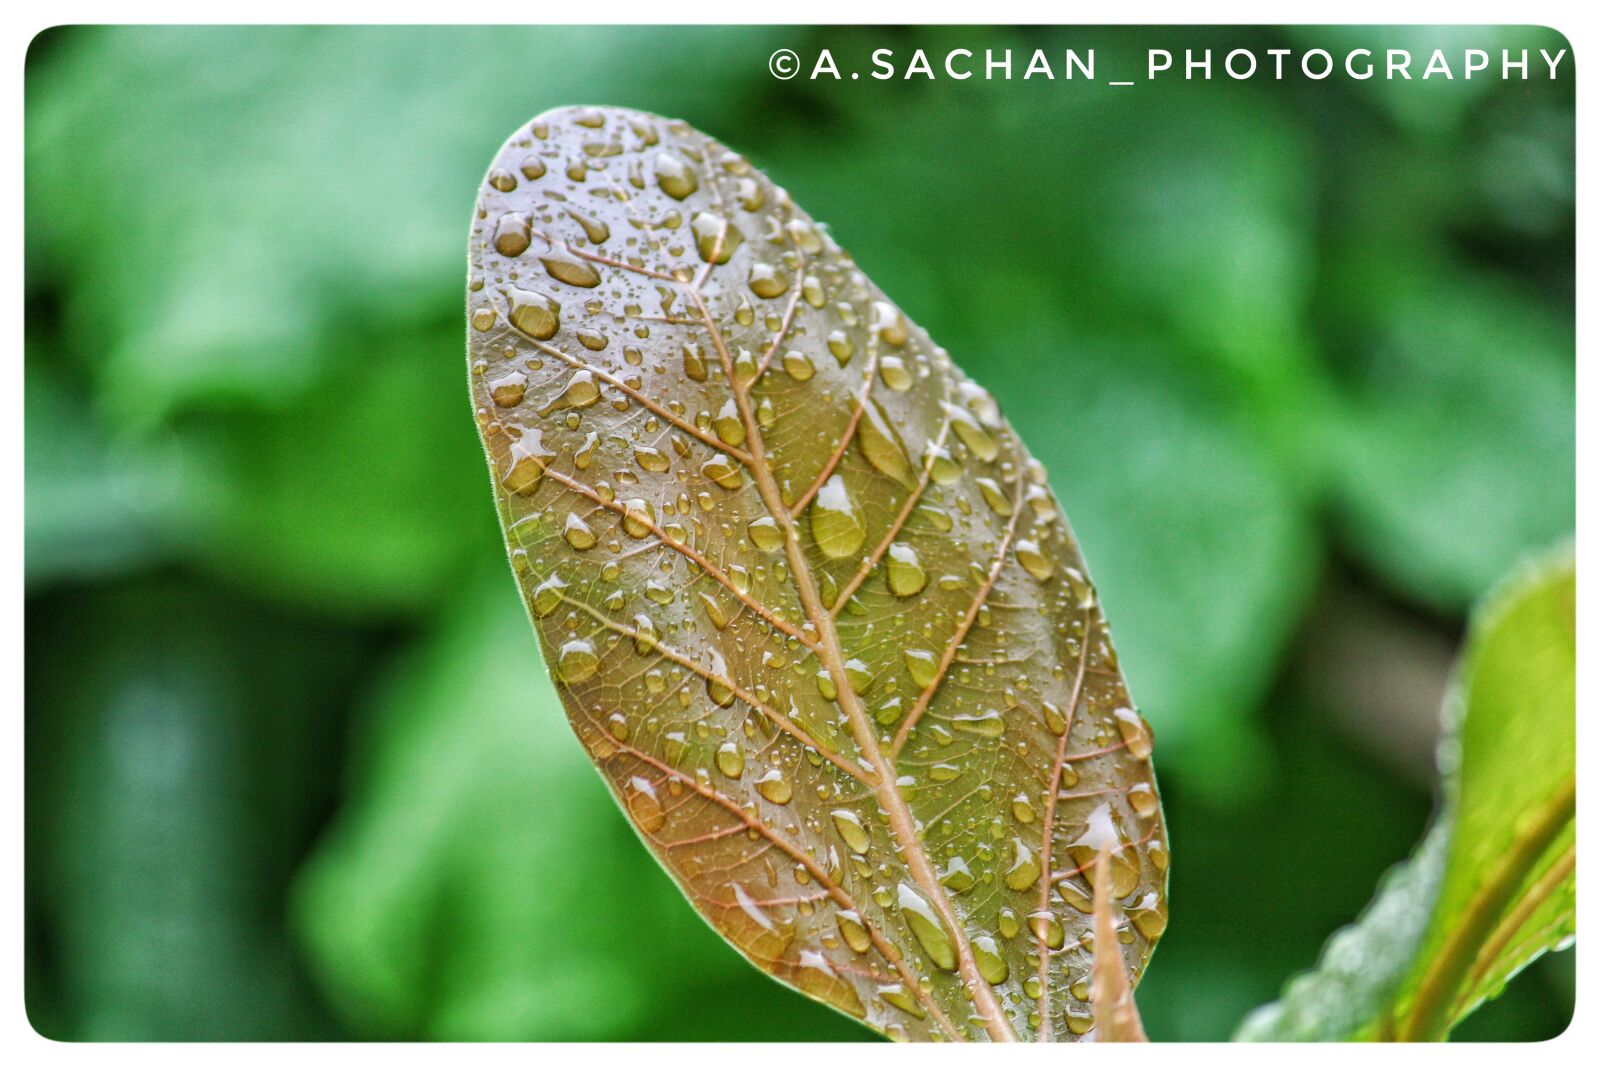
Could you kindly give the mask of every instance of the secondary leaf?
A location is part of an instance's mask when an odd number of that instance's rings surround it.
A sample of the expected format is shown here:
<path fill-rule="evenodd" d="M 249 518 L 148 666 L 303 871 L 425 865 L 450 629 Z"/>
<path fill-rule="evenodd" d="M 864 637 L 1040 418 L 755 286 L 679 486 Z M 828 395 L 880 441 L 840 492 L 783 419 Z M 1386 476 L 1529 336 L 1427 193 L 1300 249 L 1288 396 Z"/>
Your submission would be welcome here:
<path fill-rule="evenodd" d="M 1257 1011 L 1241 1028 L 1240 1038 L 1261 1040 L 1438 1039 L 1534 958 L 1575 938 L 1575 565 L 1568 555 L 1520 572 L 1501 586 L 1479 610 L 1446 713 L 1452 732 L 1441 752 L 1445 796 L 1442 814 L 1412 858 L 1390 873 L 1361 920 L 1331 937 L 1317 969 L 1292 981 L 1282 1000 Z"/>
<path fill-rule="evenodd" d="M 1091 860 L 1105 844 L 1124 962 L 1135 979 L 1164 928 L 1167 855 L 1148 727 L 1132 709 L 1095 591 L 1045 478 L 986 393 L 870 282 L 826 232 L 744 159 L 683 124 L 636 112 L 587 108 L 550 112 L 513 135 L 488 172 L 471 235 L 468 307 L 472 393 L 514 569 L 575 731 L 646 842 L 704 917 L 755 964 L 805 993 L 899 1039 L 1074 1039 L 1089 1033 Z"/>

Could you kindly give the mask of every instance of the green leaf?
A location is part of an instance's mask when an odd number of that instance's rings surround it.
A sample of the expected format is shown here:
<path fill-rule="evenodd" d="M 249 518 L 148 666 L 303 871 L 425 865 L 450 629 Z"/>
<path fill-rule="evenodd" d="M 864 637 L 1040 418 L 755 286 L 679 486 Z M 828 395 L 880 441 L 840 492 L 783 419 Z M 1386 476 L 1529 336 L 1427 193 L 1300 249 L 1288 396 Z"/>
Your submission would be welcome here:
<path fill-rule="evenodd" d="M 1575 564 L 1570 554 L 1525 568 L 1501 585 L 1477 613 L 1446 712 L 1452 732 L 1440 752 L 1445 794 L 1443 811 L 1415 855 L 1390 873 L 1360 921 L 1331 937 L 1317 969 L 1292 981 L 1281 1000 L 1247 1018 L 1238 1036 L 1249 1040 L 1437 1039 L 1534 958 L 1575 938 Z"/>
<path fill-rule="evenodd" d="M 1165 925 L 1166 839 L 1149 759 L 1150 730 L 1130 704 L 1095 591 L 1044 475 L 984 392 L 872 285 L 827 233 L 746 160 L 683 124 L 636 112 L 572 108 L 547 114 L 513 135 L 488 172 L 473 225 L 468 303 L 472 392 L 513 565 L 574 730 L 645 841 L 707 921 L 757 965 L 814 998 L 897 1038 L 1076 1039 L 1092 1029 L 1090 1009 L 1070 993 L 1090 968 L 1090 859 L 1108 843 L 1126 967 L 1137 976 Z"/>

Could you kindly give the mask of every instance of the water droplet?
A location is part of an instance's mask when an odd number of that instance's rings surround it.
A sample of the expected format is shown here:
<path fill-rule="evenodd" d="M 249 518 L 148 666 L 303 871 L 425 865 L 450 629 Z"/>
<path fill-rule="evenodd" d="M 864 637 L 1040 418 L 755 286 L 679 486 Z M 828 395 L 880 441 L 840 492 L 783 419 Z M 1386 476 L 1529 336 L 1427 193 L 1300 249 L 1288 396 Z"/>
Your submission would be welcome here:
<path fill-rule="evenodd" d="M 793 792 L 791 784 L 785 779 L 781 771 L 774 768 L 765 773 L 756 783 L 756 787 L 759 793 L 770 802 L 780 805 L 787 805 L 792 798 Z"/>
<path fill-rule="evenodd" d="M 883 985 L 878 988 L 878 995 L 886 1003 L 903 1011 L 917 1019 L 924 1019 L 926 1013 L 916 998 L 904 984 L 896 982 Z"/>
<path fill-rule="evenodd" d="M 993 985 L 1003 984 L 1009 977 L 1009 966 L 1001 948 L 992 936 L 986 935 L 978 935 L 972 939 L 972 947 L 978 970 L 984 979 Z"/>
<path fill-rule="evenodd" d="M 853 812 L 847 809 L 836 809 L 831 814 L 831 818 L 841 838 L 852 851 L 860 855 L 866 855 L 870 845 L 870 837 L 860 818 Z"/>
<path fill-rule="evenodd" d="M 725 630 L 729 623 L 730 619 L 725 609 L 719 600 L 711 594 L 702 591 L 699 595 L 706 615 L 708 619 L 718 631 Z"/>
<path fill-rule="evenodd" d="M 606 223 L 583 214 L 569 208 L 565 213 L 579 224 L 584 231 L 587 238 L 592 244 L 599 245 L 604 243 L 609 239 L 610 231 Z"/>
<path fill-rule="evenodd" d="M 568 585 L 558 576 L 552 575 L 536 587 L 532 595 L 532 604 L 535 615 L 541 618 L 546 617 L 555 610 L 562 600 L 562 592 Z"/>
<path fill-rule="evenodd" d="M 866 531 L 854 508 L 851 498 L 841 475 L 834 473 L 818 491 L 810 507 L 810 522 L 813 539 L 820 551 L 829 558 L 836 559 L 852 556 L 859 551 L 865 539 Z"/>
<path fill-rule="evenodd" d="M 920 649 L 907 649 L 904 653 L 904 660 L 914 682 L 922 689 L 933 683 L 937 673 L 937 661 L 932 652 Z"/>
<path fill-rule="evenodd" d="M 557 672 L 561 680 L 569 684 L 574 684 L 587 680 L 597 672 L 599 665 L 599 659 L 592 644 L 583 640 L 572 640 L 564 644 L 558 653 Z"/>
<path fill-rule="evenodd" d="M 1015 937 L 1020 931 L 1020 920 L 1017 914 L 1009 907 L 1002 907 L 998 914 L 998 925 L 1001 935 L 1008 939 Z"/>
<path fill-rule="evenodd" d="M 699 182 L 694 171 L 687 162 L 672 152 L 661 152 L 656 157 L 654 163 L 654 172 L 657 183 L 664 193 L 675 200 L 681 201 L 697 190 Z"/>
<path fill-rule="evenodd" d="M 1153 749 L 1153 737 L 1147 723 L 1133 710 L 1126 708 L 1117 708 L 1113 713 L 1121 735 L 1129 753 L 1139 760 L 1148 759 Z"/>
<path fill-rule="evenodd" d="M 939 876 L 939 881 L 954 893 L 961 893 L 969 890 L 976 884 L 976 880 L 964 858 L 956 856 L 949 860 L 944 871 Z"/>
<path fill-rule="evenodd" d="M 947 403 L 945 407 L 957 436 L 977 457 L 986 462 L 993 461 L 999 454 L 999 443 L 978 422 L 970 412 L 963 408 Z"/>
<path fill-rule="evenodd" d="M 670 460 L 663 452 L 650 446 L 636 445 L 633 450 L 634 460 L 640 468 L 651 473 L 664 473 L 670 469 Z"/>
<path fill-rule="evenodd" d="M 741 778 L 745 764 L 744 755 L 736 742 L 730 741 L 721 745 L 717 751 L 715 759 L 719 771 L 724 775 L 732 779 Z"/>
<path fill-rule="evenodd" d="M 646 833 L 654 833 L 660 830 L 665 822 L 665 811 L 657 795 L 653 784 L 645 778 L 640 776 L 631 777 L 625 790 L 626 805 L 631 816 L 638 826 Z"/>
<path fill-rule="evenodd" d="M 1128 909 L 1128 914 L 1136 929 L 1148 940 L 1153 941 L 1161 936 L 1167 926 L 1167 910 L 1154 890 L 1147 892 L 1132 908 Z"/>
<path fill-rule="evenodd" d="M 1108 862 L 1113 896 L 1120 898 L 1126 896 L 1136 888 L 1139 880 L 1139 869 L 1117 824 L 1110 805 L 1102 804 L 1089 815 L 1083 833 L 1067 846 L 1068 854 L 1092 887 L 1096 880 L 1096 860 L 1102 844 L 1110 847 Z"/>
<path fill-rule="evenodd" d="M 885 301 L 877 301 L 873 303 L 871 327 L 884 343 L 897 347 L 903 345 L 908 338 L 907 323 L 896 307 Z"/>
<path fill-rule="evenodd" d="M 849 363 L 854 353 L 854 345 L 845 331 L 836 329 L 828 334 L 827 341 L 828 347 L 841 368 Z"/>
<path fill-rule="evenodd" d="M 871 946 L 871 938 L 858 913 L 849 909 L 839 909 L 835 917 L 842 937 L 847 945 L 856 953 L 865 953 Z"/>
<path fill-rule="evenodd" d="M 936 966 L 945 971 L 955 971 L 957 964 L 957 959 L 952 940 L 937 914 L 922 896 L 906 882 L 900 882 L 898 888 L 898 903 L 901 911 L 922 949 Z"/>
<path fill-rule="evenodd" d="M 744 483 L 742 471 L 729 456 L 721 455 L 713 455 L 701 468 L 701 473 L 725 489 L 732 490 L 740 488 Z"/>
<path fill-rule="evenodd" d="M 839 976 L 821 953 L 814 950 L 802 950 L 794 977 L 796 987 L 852 1016 L 860 1017 L 865 1014 L 865 1010 L 852 984 Z"/>
<path fill-rule="evenodd" d="M 1128 799 L 1135 812 L 1142 817 L 1151 817 L 1159 810 L 1159 801 L 1152 786 L 1147 783 L 1140 783 L 1128 788 Z"/>
<path fill-rule="evenodd" d="M 990 710 L 978 713 L 959 714 L 951 717 L 950 724 L 955 730 L 973 735 L 996 739 L 1004 734 L 1006 724 L 1003 717 L 998 711 Z"/>
<path fill-rule="evenodd" d="M 528 248 L 531 242 L 531 220 L 526 214 L 511 212 L 501 216 L 497 221 L 493 237 L 493 243 L 496 250 L 500 255 L 510 258 L 518 256 Z"/>
<path fill-rule="evenodd" d="M 719 439 L 730 446 L 737 447 L 743 444 L 746 438 L 745 426 L 738 412 L 736 402 L 729 398 L 713 420 L 713 427 Z"/>
<path fill-rule="evenodd" d="M 538 340 L 546 340 L 553 337 L 559 327 L 561 306 L 553 297 L 538 291 L 512 287 L 504 290 L 509 306 L 508 317 L 513 326 L 522 332 Z"/>
<path fill-rule="evenodd" d="M 581 288 L 593 288 L 600 284 L 601 278 L 597 271 L 589 264 L 571 259 L 552 257 L 543 257 L 540 261 L 549 275 L 558 281 Z"/>
<path fill-rule="evenodd" d="M 925 587 L 927 576 L 915 549 L 907 544 L 896 542 L 890 546 L 886 557 L 887 583 L 893 594 L 902 597 L 914 596 Z"/>
<path fill-rule="evenodd" d="M 503 408 L 516 407 L 525 396 L 527 377 L 520 372 L 514 371 L 489 381 L 488 385 L 491 397 L 496 405 Z"/>
<path fill-rule="evenodd" d="M 985 501 L 994 512 L 1003 517 L 1009 517 L 1013 512 L 1013 505 L 1011 500 L 994 480 L 989 478 L 978 478 L 976 482 Z"/>
<path fill-rule="evenodd" d="M 508 193 L 514 190 L 517 185 L 517 180 L 510 172 L 502 168 L 495 168 L 489 173 L 488 180 L 489 184 L 499 192 Z"/>
<path fill-rule="evenodd" d="M 705 382 L 708 378 L 707 365 L 702 347 L 696 343 L 685 344 L 683 351 L 683 362 L 685 375 L 690 379 L 697 382 Z"/>
<path fill-rule="evenodd" d="M 600 399 L 600 391 L 592 373 L 587 370 L 577 370 L 572 376 L 562 391 L 551 403 L 550 409 L 565 408 L 579 410 L 592 406 Z"/>
<path fill-rule="evenodd" d="M 626 533 L 635 538 L 642 538 L 649 534 L 654 523 L 655 517 L 653 505 L 645 499 L 630 499 L 624 503 L 625 510 L 623 523 Z"/>
<path fill-rule="evenodd" d="M 913 483 L 910 460 L 895 431 L 876 402 L 869 398 L 862 409 L 862 416 L 858 426 L 857 441 L 862 454 L 875 469 L 904 486 L 910 487 Z"/>
<path fill-rule="evenodd" d="M 1043 551 L 1036 541 L 1024 539 L 1017 542 L 1015 553 L 1018 561 L 1031 576 L 1040 581 L 1049 579 L 1054 571 L 1054 563 Z"/>
<path fill-rule="evenodd" d="M 1051 949 L 1060 949 L 1064 943 L 1064 928 L 1054 914 L 1047 910 L 1032 912 L 1028 917 L 1029 927 L 1038 941 Z"/>
<path fill-rule="evenodd" d="M 1014 890 L 1024 891 L 1036 884 L 1041 872 L 1040 863 L 1032 850 L 1019 837 L 1013 840 L 1013 862 L 1005 874 L 1004 879 L 1007 885 Z"/>
<path fill-rule="evenodd" d="M 585 551 L 593 547 L 597 542 L 597 538 L 591 527 L 575 513 L 568 513 L 566 521 L 563 536 L 572 548 L 581 551 Z"/>
<path fill-rule="evenodd" d="M 777 297 L 787 290 L 789 283 L 788 277 L 770 264 L 758 262 L 752 265 L 748 282 L 750 288 L 757 296 L 767 299 Z"/>
<path fill-rule="evenodd" d="M 743 243 L 743 236 L 739 229 L 720 216 L 708 211 L 702 211 L 695 214 L 691 220 L 690 227 L 695 237 L 697 251 L 701 260 L 707 263 L 726 264 L 734 252 Z"/>
<path fill-rule="evenodd" d="M 780 547 L 783 542 L 782 532 L 775 520 L 770 517 L 764 517 L 751 521 L 746 528 L 753 544 L 759 549 L 765 551 L 771 551 Z"/>
<path fill-rule="evenodd" d="M 883 356 L 879 362 L 879 373 L 886 386 L 895 391 L 902 392 L 909 390 L 913 383 L 913 379 L 903 360 L 896 356 Z"/>
<path fill-rule="evenodd" d="M 634 646 L 637 653 L 641 655 L 646 655 L 654 651 L 658 643 L 658 634 L 653 621 L 647 614 L 639 613 L 634 616 L 633 624 L 634 634 Z"/>
<path fill-rule="evenodd" d="M 1019 822 L 1025 824 L 1031 824 L 1036 819 L 1036 813 L 1032 799 L 1027 793 L 1023 792 L 1016 795 L 1012 801 L 1012 810 L 1014 818 Z"/>
<path fill-rule="evenodd" d="M 556 454 L 543 446 L 541 434 L 535 430 L 528 430 L 509 444 L 507 468 L 501 483 L 509 492 L 523 496 L 531 496 L 538 486 L 548 462 Z"/>
<path fill-rule="evenodd" d="M 796 381 L 808 381 L 815 375 L 815 368 L 808 356 L 797 350 L 790 350 L 784 354 L 782 361 L 785 372 Z"/>

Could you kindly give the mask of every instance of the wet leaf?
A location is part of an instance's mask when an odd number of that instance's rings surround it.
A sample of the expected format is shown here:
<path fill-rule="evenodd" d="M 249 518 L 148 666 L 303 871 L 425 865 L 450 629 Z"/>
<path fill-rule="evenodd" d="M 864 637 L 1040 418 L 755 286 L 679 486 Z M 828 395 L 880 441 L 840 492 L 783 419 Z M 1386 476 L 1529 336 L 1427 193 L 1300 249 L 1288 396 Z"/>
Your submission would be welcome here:
<path fill-rule="evenodd" d="M 468 311 L 472 394 L 512 563 L 574 730 L 645 841 L 705 919 L 760 968 L 889 1036 L 910 1039 L 1075 1039 L 1089 1033 L 1091 859 L 1108 845 L 1110 890 L 1125 918 L 1123 961 L 1136 979 L 1165 925 L 1166 846 L 1146 724 L 1132 708 L 1094 587 L 1040 465 L 1023 449 L 995 402 L 864 276 L 828 232 L 741 157 L 683 124 L 610 108 L 548 112 L 508 140 L 485 179 L 472 232 Z"/>
<path fill-rule="evenodd" d="M 1445 810 L 1411 859 L 1390 872 L 1362 919 L 1331 937 L 1317 969 L 1290 982 L 1282 1000 L 1258 1010 L 1242 1027 L 1240 1037 L 1258 1040 L 1441 1039 L 1470 1011 L 1499 992 L 1510 977 L 1548 950 L 1563 947 L 1575 937 L 1575 564 L 1568 554 L 1521 571 L 1501 585 L 1479 610 L 1446 713 L 1453 731 L 1440 752 L 1445 781 Z"/>

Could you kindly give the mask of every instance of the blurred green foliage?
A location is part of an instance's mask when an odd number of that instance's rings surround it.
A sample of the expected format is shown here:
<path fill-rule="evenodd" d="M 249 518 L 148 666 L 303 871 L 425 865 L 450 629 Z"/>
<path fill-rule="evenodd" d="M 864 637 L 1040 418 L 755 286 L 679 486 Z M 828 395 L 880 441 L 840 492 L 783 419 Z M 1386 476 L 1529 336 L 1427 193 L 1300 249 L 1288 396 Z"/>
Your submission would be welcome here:
<path fill-rule="evenodd" d="M 751 156 L 854 251 L 862 266 L 996 395 L 1051 474 L 1101 587 L 1130 684 L 1154 728 L 1173 847 L 1172 924 L 1139 995 L 1153 1038 L 1222 1039 L 1370 897 L 1379 872 L 1408 853 L 1428 819 L 1427 778 L 1395 773 L 1383 736 L 1355 736 L 1297 663 L 1331 617 L 1320 608 L 1329 589 L 1354 589 L 1425 634 L 1456 640 L 1467 606 L 1522 555 L 1569 534 L 1574 516 L 1574 117 L 1570 59 L 1558 82 L 1158 81 L 1115 90 L 1103 79 L 1141 74 L 1146 47 L 1567 47 L 1541 29 L 571 28 L 92 28 L 49 31 L 34 41 L 27 68 L 27 971 L 29 1017 L 51 1037 L 854 1038 L 865 1032 L 761 978 L 704 928 L 634 839 L 563 725 L 506 573 L 465 395 L 461 298 L 468 213 L 486 160 L 516 124 L 553 105 L 606 102 L 683 116 Z M 1101 82 L 773 81 L 765 59 L 778 46 L 862 64 L 872 49 L 1096 48 Z M 1538 966 L 1459 1032 L 1478 1039 L 1548 1037 L 1571 1018 L 1570 952 Z"/>

